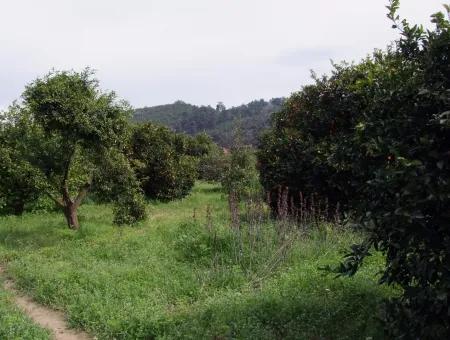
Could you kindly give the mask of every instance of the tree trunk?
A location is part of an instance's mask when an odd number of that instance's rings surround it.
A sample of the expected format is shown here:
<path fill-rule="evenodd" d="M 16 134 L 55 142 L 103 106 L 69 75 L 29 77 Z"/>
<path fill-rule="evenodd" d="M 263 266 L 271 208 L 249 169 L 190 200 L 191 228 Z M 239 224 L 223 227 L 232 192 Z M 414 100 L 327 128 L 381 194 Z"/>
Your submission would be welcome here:
<path fill-rule="evenodd" d="M 76 204 L 72 203 L 68 203 L 64 208 L 64 212 L 68 225 L 69 228 L 74 230 L 78 230 L 80 226 L 79 223 L 77 214 L 77 210 L 78 206 Z"/>
<path fill-rule="evenodd" d="M 15 203 L 14 201 L 13 207 L 12 207 L 14 215 L 16 215 L 18 216 L 23 214 L 24 210 L 24 205 L 25 205 L 23 201 L 16 201 Z"/>

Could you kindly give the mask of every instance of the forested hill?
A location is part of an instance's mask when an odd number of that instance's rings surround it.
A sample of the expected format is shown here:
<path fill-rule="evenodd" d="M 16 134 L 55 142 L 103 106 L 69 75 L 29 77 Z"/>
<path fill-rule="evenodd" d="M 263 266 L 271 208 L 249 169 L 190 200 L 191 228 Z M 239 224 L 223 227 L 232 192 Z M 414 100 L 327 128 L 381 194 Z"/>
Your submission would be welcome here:
<path fill-rule="evenodd" d="M 262 100 L 256 100 L 247 104 L 227 109 L 223 104 L 219 103 L 216 108 L 209 106 L 198 106 L 189 104 L 182 101 L 177 101 L 171 104 L 136 109 L 133 120 L 137 122 L 144 122 L 148 121 L 160 123 L 169 127 L 178 132 L 183 132 L 193 135 L 202 132 L 206 132 L 219 144 L 223 146 L 230 146 L 232 138 L 232 132 L 235 122 L 239 120 L 242 128 L 244 142 L 247 144 L 257 145 L 258 137 L 263 130 L 268 127 L 271 113 L 279 111 L 285 98 L 274 98 L 269 101 Z"/>

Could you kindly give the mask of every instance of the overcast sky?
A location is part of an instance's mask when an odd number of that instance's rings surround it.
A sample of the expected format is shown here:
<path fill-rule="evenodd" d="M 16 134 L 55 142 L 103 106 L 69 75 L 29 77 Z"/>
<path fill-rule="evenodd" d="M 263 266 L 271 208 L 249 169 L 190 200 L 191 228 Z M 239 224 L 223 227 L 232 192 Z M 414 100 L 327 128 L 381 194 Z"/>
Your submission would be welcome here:
<path fill-rule="evenodd" d="M 220 100 L 227 106 L 234 106 L 256 99 L 286 96 L 310 81 L 310 69 L 322 74 L 330 70 L 330 60 L 358 60 L 377 47 L 383 48 L 398 36 L 386 17 L 386 0 L 71 0 L 0 0 L 0 108 L 4 108 L 20 96 L 26 84 L 54 68 L 58 70 L 74 69 L 79 71 L 88 65 L 96 70 L 103 88 L 113 90 L 136 107 L 169 103 L 179 99 L 190 103 L 215 105 Z M 413 22 L 428 25 L 430 14 L 442 9 L 443 0 L 402 0 L 400 14 Z"/>

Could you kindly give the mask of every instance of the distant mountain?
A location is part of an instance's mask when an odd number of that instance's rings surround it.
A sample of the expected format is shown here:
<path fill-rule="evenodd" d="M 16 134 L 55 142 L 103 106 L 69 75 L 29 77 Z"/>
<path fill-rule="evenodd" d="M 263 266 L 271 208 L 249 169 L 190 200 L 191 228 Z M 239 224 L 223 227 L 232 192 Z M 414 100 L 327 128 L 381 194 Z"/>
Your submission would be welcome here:
<path fill-rule="evenodd" d="M 215 142 L 223 146 L 230 146 L 232 141 L 232 132 L 235 121 L 240 120 L 243 133 L 243 139 L 246 144 L 256 145 L 260 134 L 269 124 L 271 114 L 280 110 L 285 98 L 274 98 L 269 101 L 262 100 L 256 100 L 244 105 L 239 106 L 226 109 L 222 103 L 219 103 L 216 108 L 209 106 L 198 106 L 189 104 L 182 101 L 176 101 L 175 103 L 150 107 L 146 107 L 135 110 L 133 120 L 136 122 L 145 122 L 149 121 L 159 123 L 167 126 L 178 132 L 184 132 L 193 136 L 198 133 L 205 132 L 213 138 Z"/>

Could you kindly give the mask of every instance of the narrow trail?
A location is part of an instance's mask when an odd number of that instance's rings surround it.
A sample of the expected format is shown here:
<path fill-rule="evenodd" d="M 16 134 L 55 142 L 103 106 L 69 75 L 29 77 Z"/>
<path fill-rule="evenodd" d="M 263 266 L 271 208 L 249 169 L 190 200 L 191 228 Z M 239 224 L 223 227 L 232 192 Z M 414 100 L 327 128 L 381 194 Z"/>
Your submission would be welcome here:
<path fill-rule="evenodd" d="M 23 295 L 14 288 L 14 282 L 11 280 L 5 279 L 3 286 L 4 289 L 12 294 L 15 304 L 29 317 L 38 325 L 49 330 L 55 340 L 91 340 L 92 338 L 87 333 L 69 328 L 63 313 L 38 304 L 29 297 Z M 5 278 L 5 269 L 0 265 L 0 277 Z"/>

